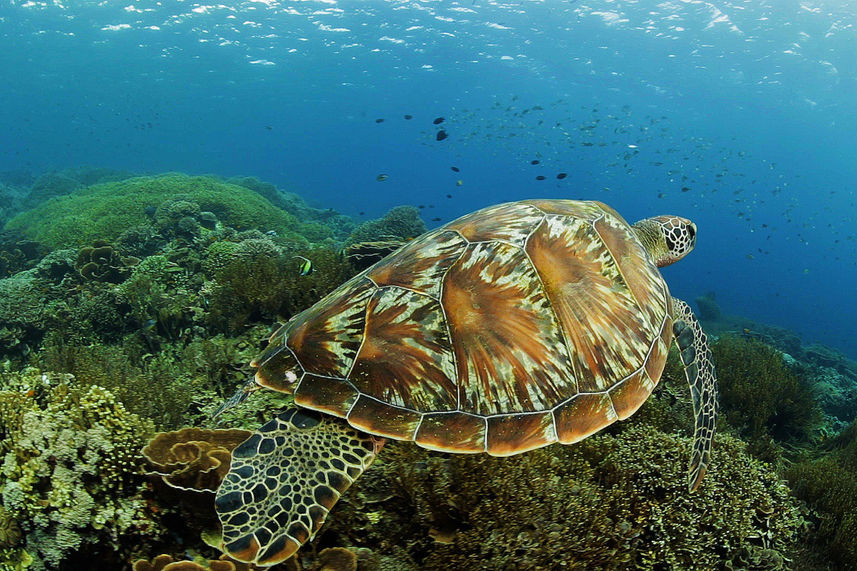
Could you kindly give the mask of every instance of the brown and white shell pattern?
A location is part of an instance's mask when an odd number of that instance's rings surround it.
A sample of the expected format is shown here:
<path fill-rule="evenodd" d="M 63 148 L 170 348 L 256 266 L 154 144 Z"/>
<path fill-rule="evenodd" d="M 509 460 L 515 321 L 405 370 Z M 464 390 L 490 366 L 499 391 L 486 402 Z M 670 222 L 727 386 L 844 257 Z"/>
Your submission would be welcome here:
<path fill-rule="evenodd" d="M 670 297 L 665 282 L 626 221 L 611 208 L 599 202 L 544 199 L 502 204 L 474 212 L 416 239 L 346 283 L 276 331 L 267 350 L 255 360 L 259 385 L 294 393 L 295 404 L 347 419 L 353 427 L 380 436 L 412 441 L 428 449 L 462 453 L 483 452 L 504 457 L 556 442 L 573 443 L 638 410 L 660 379 L 672 337 Z"/>

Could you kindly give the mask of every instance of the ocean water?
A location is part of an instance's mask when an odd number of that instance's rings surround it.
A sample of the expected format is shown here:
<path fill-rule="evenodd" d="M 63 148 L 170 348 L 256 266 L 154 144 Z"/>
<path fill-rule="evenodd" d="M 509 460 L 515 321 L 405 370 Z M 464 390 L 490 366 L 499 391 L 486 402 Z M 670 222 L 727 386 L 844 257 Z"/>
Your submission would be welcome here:
<path fill-rule="evenodd" d="M 152 173 L 171 171 L 255 176 L 302 195 L 315 206 L 331 207 L 356 217 L 375 218 L 399 203 L 419 205 L 430 228 L 485 205 L 531 197 L 598 199 L 610 204 L 631 221 L 662 212 L 690 217 L 699 225 L 698 251 L 665 272 L 674 294 L 689 299 L 713 290 L 724 311 L 795 330 L 807 341 L 820 341 L 857 357 L 855 282 L 855 166 L 857 162 L 857 7 L 852 3 L 828 1 L 428 1 L 255 1 L 235 2 L 4 0 L 0 7 L 0 170 L 26 169 L 36 172 L 85 165 Z"/>
<path fill-rule="evenodd" d="M 732 328 L 778 326 L 857 358 L 855 224 L 857 217 L 857 3 L 777 0 L 382 1 L 378 0 L 249 0 L 244 2 L 0 0 L 0 223 L 18 179 L 87 166 L 141 174 L 181 173 L 255 177 L 360 221 L 379 218 L 398 204 L 416 205 L 429 229 L 491 204 L 528 198 L 598 199 L 633 221 L 660 213 L 692 218 L 699 227 L 697 251 L 663 271 L 674 295 L 689 300 L 713 293 Z M 354 269 L 332 243 L 303 251 L 280 219 L 279 237 L 237 232 L 239 214 L 210 232 L 212 221 L 178 201 L 160 203 L 149 227 L 105 245 L 60 251 L 36 269 L 20 271 L 39 256 L 15 251 L 14 233 L 0 233 L 0 571 L 106 569 L 158 570 L 166 561 L 220 556 L 211 546 L 231 537 L 233 555 L 247 536 L 242 518 L 270 499 L 251 527 L 289 509 L 291 498 L 323 503 L 348 488 L 340 472 L 315 482 L 319 449 L 381 449 L 367 433 L 334 440 L 347 423 L 288 410 L 271 436 L 206 432 L 215 426 L 253 430 L 283 411 L 283 394 L 238 391 L 273 319 L 301 310 Z M 339 513 L 286 567 L 388 569 L 624 568 L 844 568 L 855 561 L 857 364 L 806 351 L 785 359 L 749 330 L 712 344 L 720 385 L 720 422 L 709 471 L 695 497 L 686 494 L 694 410 L 676 368 L 638 416 L 570 447 L 553 446 L 511 458 L 435 453 L 392 440 L 369 476 L 333 509 Z M 406 377 L 367 375 L 359 412 L 335 377 L 362 384 L 359 374 L 308 367 L 314 348 L 293 345 L 260 369 L 282 375 L 293 354 L 316 387 L 333 387 L 323 406 L 346 407 L 356 428 L 409 439 L 428 417 L 381 426 L 403 395 L 417 412 L 465 408 L 461 382 L 442 401 L 414 403 L 432 391 L 430 374 L 411 387 Z M 517 418 L 492 415 L 487 438 L 520 446 L 545 444 L 570 424 L 555 419 L 592 395 L 529 415 L 534 387 L 489 385 L 498 413 L 525 411 Z M 214 492 L 237 445 L 216 520 Z M 711 383 L 705 381 L 702 423 L 713 422 Z M 448 424 L 440 442 L 467 434 L 475 425 Z M 634 391 L 632 380 L 612 393 L 620 405 Z M 173 469 L 197 449 L 193 469 Z M 366 358 L 359 366 L 397 367 Z"/>

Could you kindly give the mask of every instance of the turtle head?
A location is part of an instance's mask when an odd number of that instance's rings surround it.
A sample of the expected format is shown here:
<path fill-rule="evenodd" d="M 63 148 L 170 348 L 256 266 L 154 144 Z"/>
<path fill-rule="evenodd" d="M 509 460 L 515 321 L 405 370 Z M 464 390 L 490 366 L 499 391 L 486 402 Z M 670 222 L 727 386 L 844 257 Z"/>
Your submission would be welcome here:
<path fill-rule="evenodd" d="M 696 225 L 686 218 L 670 215 L 662 215 L 641 220 L 633 225 L 635 232 L 656 265 L 662 267 L 669 265 L 683 258 L 695 247 L 697 230 Z"/>

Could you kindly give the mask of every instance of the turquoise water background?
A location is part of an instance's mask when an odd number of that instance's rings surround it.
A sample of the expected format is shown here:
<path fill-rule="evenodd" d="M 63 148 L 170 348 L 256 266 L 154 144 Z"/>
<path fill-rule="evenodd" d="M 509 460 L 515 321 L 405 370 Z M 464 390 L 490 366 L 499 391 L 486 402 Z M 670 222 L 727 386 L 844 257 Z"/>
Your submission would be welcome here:
<path fill-rule="evenodd" d="M 724 311 L 794 329 L 807 341 L 822 341 L 857 357 L 855 286 L 855 175 L 857 171 L 857 8 L 844 2 L 739 1 L 422 2 L 341 1 L 293 2 L 265 0 L 216 4 L 192 2 L 45 2 L 4 0 L 0 7 L 0 171 L 43 171 L 85 165 L 152 173 L 168 171 L 256 176 L 298 193 L 315 206 L 330 207 L 359 218 L 377 217 L 396 204 L 422 205 L 430 228 L 488 204 L 531 197 L 596 199 L 608 202 L 631 221 L 664 212 L 693 218 L 701 228 L 697 252 L 666 272 L 674 294 L 689 299 L 713 290 Z"/>

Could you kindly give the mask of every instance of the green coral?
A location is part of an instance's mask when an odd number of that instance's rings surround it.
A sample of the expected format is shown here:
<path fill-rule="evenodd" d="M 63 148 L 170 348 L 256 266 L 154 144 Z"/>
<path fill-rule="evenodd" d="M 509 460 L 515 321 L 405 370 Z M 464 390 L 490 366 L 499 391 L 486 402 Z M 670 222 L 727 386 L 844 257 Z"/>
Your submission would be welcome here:
<path fill-rule="evenodd" d="M 353 496 L 345 496 L 331 517 L 330 537 L 334 543 L 348 537 L 353 544 L 373 546 L 388 552 L 398 545 L 407 545 L 422 569 L 552 569 L 559 560 L 569 569 L 633 568 L 652 569 L 764 569 L 787 561 L 806 522 L 795 500 L 771 468 L 747 455 L 743 442 L 724 434 L 716 438 L 713 466 L 697 493 L 687 492 L 686 473 L 691 438 L 661 432 L 646 424 L 637 423 L 613 434 L 600 434 L 572 446 L 556 445 L 507 459 L 481 455 L 437 455 L 406 444 L 390 446 L 360 482 Z"/>
<path fill-rule="evenodd" d="M 784 362 L 782 354 L 762 342 L 735 336 L 723 336 L 712 347 L 714 361 L 717 368 L 721 408 L 730 424 L 741 429 L 750 441 L 760 446 L 771 437 L 779 441 L 806 440 L 813 429 L 817 427 L 821 418 L 820 409 L 814 400 L 808 381 L 797 376 Z"/>
<path fill-rule="evenodd" d="M 299 243 L 306 240 L 300 236 L 303 223 L 290 214 L 276 207 L 260 195 L 242 186 L 227 183 L 212 177 L 169 174 L 155 177 L 140 177 L 95 185 L 45 202 L 31 210 L 18 215 L 7 223 L 7 229 L 19 229 L 25 236 L 54 248 L 85 245 L 99 239 L 111 242 L 127 229 L 149 223 L 147 208 L 156 208 L 168 201 L 179 198 L 184 202 L 194 203 L 202 210 L 212 212 L 222 223 L 237 229 L 257 228 L 274 231 Z M 309 230 L 313 235 L 319 230 L 313 225 Z"/>
<path fill-rule="evenodd" d="M 828 445 L 829 453 L 821 458 L 801 461 L 791 466 L 786 473 L 796 495 L 808 503 L 819 514 L 818 527 L 811 539 L 818 551 L 830 557 L 843 568 L 857 568 L 857 420 Z"/>
<path fill-rule="evenodd" d="M 294 254 L 287 252 L 268 239 L 249 238 L 236 244 L 213 243 L 202 265 L 213 279 L 205 285 L 203 293 L 210 302 L 210 309 L 206 316 L 209 324 L 221 330 L 241 331 L 247 323 L 255 321 L 272 322 L 278 319 L 285 320 L 319 300 L 353 274 L 351 267 L 338 253 L 328 248 L 298 251 L 300 255 L 312 260 L 314 271 L 308 275 L 299 275 L 300 259 Z"/>
<path fill-rule="evenodd" d="M 26 355 L 39 344 L 46 328 L 57 321 L 56 306 L 65 304 L 68 294 L 68 276 L 72 275 L 71 281 L 80 277 L 75 270 L 76 252 L 72 250 L 61 250 L 49 254 L 34 268 L 20 272 L 8 278 L 0 279 L 0 355 Z"/>
<path fill-rule="evenodd" d="M 134 347 L 132 343 L 127 343 L 125 348 L 114 345 L 66 343 L 62 338 L 50 334 L 38 362 L 44 368 L 72 375 L 80 387 L 99 386 L 110 390 L 130 412 L 154 421 L 158 428 L 173 429 L 183 424 L 187 411 L 201 388 L 190 362 L 182 366 L 182 357 L 173 350 L 166 348 L 156 354 L 144 353 L 145 348 Z"/>
<path fill-rule="evenodd" d="M 348 243 L 359 243 L 359 242 L 395 239 L 410 240 L 426 232 L 426 227 L 419 214 L 419 209 L 412 206 L 397 206 L 392 209 L 380 219 L 367 221 L 361 224 L 354 229 L 348 239 Z"/>
<path fill-rule="evenodd" d="M 142 458 L 139 451 L 154 431 L 151 423 L 127 411 L 109 391 L 97 386 L 77 387 L 63 382 L 51 387 L 29 408 L 23 411 L 19 430 L 12 425 L 5 426 L 4 452 L 0 474 L 0 502 L 22 528 L 26 552 L 36 557 L 33 568 L 57 568 L 85 544 L 117 552 L 128 547 L 127 541 L 138 541 L 146 535 L 158 536 L 148 516 L 148 506 L 140 494 Z M 31 383 L 50 378 L 29 370 L 21 375 L 37 376 Z"/>

